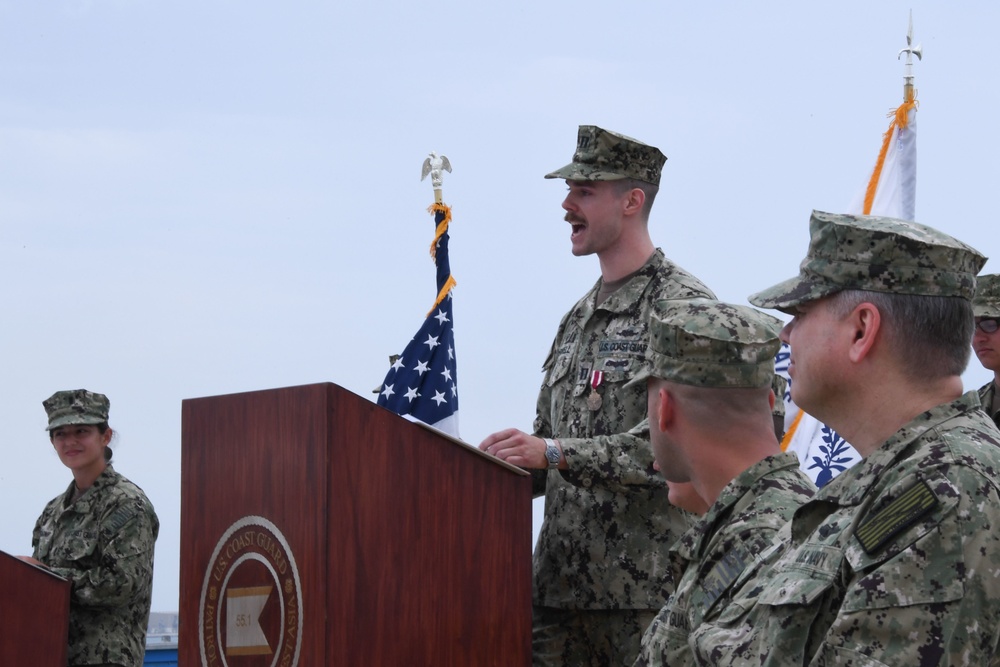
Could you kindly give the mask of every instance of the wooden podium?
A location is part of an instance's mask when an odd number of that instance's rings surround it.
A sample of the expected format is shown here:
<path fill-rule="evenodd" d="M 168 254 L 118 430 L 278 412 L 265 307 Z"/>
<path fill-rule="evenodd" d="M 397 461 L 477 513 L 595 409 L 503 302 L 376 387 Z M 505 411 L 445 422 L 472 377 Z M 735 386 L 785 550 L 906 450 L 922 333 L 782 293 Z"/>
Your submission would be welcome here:
<path fill-rule="evenodd" d="M 0 551 L 0 665 L 30 665 L 34 667 L 63 667 L 67 664 L 69 611 L 71 585 L 69 581 L 47 570 Z"/>
<path fill-rule="evenodd" d="M 187 400 L 182 403 L 181 562 L 179 664 L 238 667 L 290 666 L 527 666 L 531 660 L 531 487 L 528 474 L 486 455 L 475 448 L 408 421 L 336 385 L 320 384 Z"/>

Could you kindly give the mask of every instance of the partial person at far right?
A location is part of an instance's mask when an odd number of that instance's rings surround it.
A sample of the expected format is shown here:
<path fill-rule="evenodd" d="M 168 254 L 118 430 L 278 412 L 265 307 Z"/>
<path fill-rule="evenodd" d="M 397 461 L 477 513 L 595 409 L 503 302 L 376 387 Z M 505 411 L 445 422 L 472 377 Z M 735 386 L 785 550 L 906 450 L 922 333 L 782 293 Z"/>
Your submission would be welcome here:
<path fill-rule="evenodd" d="M 1000 427 L 1000 398 L 997 394 L 997 383 L 1000 378 L 1000 334 L 997 329 L 1000 322 L 1000 273 L 978 276 L 973 306 L 976 327 L 973 334 L 972 347 L 983 367 L 994 373 L 994 378 L 978 390 L 983 411 Z"/>

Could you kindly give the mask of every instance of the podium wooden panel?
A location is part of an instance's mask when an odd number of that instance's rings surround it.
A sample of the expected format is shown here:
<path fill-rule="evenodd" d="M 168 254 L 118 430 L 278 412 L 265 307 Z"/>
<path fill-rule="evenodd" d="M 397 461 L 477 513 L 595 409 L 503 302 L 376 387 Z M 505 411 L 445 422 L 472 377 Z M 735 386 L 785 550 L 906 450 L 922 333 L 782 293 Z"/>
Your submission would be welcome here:
<path fill-rule="evenodd" d="M 304 665 L 517 666 L 531 664 L 531 477 L 470 447 L 401 418 L 336 385 L 321 384 L 186 400 L 182 404 L 182 509 L 179 656 L 181 664 L 240 667 Z"/>
<path fill-rule="evenodd" d="M 67 580 L 0 550 L 0 665 L 30 665 L 34 667 L 63 667 L 67 664 L 69 609 L 71 583 Z"/>

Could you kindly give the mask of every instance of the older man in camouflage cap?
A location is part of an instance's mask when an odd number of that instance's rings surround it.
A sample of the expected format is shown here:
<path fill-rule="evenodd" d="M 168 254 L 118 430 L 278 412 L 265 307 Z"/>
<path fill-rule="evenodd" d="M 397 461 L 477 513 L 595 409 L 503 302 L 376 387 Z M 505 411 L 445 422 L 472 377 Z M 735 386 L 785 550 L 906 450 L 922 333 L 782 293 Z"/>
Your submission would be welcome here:
<path fill-rule="evenodd" d="M 849 439 L 864 459 L 823 487 L 796 514 L 761 560 L 767 564 L 741 586 L 720 616 L 693 630 L 691 641 L 701 665 L 995 665 L 1000 633 L 1000 434 L 981 411 L 976 392 L 963 393 L 961 375 L 968 361 L 973 324 L 972 298 L 977 274 L 986 259 L 973 248 L 930 227 L 894 219 L 812 213 L 810 249 L 797 277 L 749 297 L 756 306 L 780 309 L 795 315 L 780 337 L 791 346 L 792 400 Z"/>
<path fill-rule="evenodd" d="M 532 435 L 513 428 L 491 434 L 479 447 L 515 465 L 533 469 L 534 495 L 545 495 L 545 514 L 533 562 L 533 649 L 535 666 L 628 665 L 637 657 L 642 634 L 675 586 L 663 554 L 688 527 L 690 516 L 669 504 L 663 478 L 655 471 L 648 441 L 645 383 L 633 381 L 643 370 L 652 305 L 663 299 L 713 296 L 705 285 L 669 260 L 652 243 L 648 228 L 649 211 L 657 191 L 665 156 L 656 148 L 595 126 L 581 126 L 572 163 L 546 176 L 565 179 L 569 190 L 562 205 L 572 229 L 570 240 L 574 255 L 598 255 L 602 277 L 562 319 L 546 363 Z"/>
<path fill-rule="evenodd" d="M 997 394 L 997 381 L 1000 377 L 1000 334 L 997 329 L 1000 322 L 1000 274 L 991 274 L 978 276 L 973 305 L 976 327 L 972 340 L 972 347 L 982 365 L 994 373 L 994 378 L 978 390 L 982 408 L 993 420 L 1000 427 L 1000 399 Z"/>
<path fill-rule="evenodd" d="M 683 572 L 675 592 L 646 632 L 636 666 L 692 664 L 693 656 L 687 642 L 692 628 L 719 614 L 732 584 L 769 544 L 775 532 L 790 519 L 794 511 L 816 491 L 793 453 L 782 453 L 770 418 L 776 398 L 772 388 L 774 358 L 780 346 L 780 320 L 749 307 L 700 299 L 663 303 L 662 312 L 653 316 L 650 326 L 648 409 L 652 448 L 668 482 L 689 482 L 710 508 L 703 518 L 682 536 L 671 552 L 676 567 Z"/>

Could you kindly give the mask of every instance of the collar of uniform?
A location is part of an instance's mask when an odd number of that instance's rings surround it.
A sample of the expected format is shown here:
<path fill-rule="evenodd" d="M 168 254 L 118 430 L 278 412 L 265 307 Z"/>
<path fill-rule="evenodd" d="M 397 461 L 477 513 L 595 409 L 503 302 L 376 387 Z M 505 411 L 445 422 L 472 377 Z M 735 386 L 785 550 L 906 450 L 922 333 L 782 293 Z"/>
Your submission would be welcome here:
<path fill-rule="evenodd" d="M 929 431 L 939 427 L 942 423 L 959 415 L 978 410 L 980 406 L 978 394 L 974 391 L 970 391 L 949 403 L 939 405 L 917 416 L 902 427 L 872 453 L 822 487 L 817 493 L 815 499 L 833 502 L 842 506 L 852 506 L 860 504 L 869 491 L 886 472 L 896 466 L 901 459 L 905 457 L 904 453 L 915 440 Z"/>
<path fill-rule="evenodd" d="M 993 419 L 997 414 L 993 409 L 993 405 L 996 395 L 996 384 L 995 380 L 992 380 L 979 389 L 978 393 L 983 411 Z"/>
<path fill-rule="evenodd" d="M 673 550 L 687 560 L 700 560 L 711 537 L 715 535 L 721 522 L 730 520 L 735 512 L 734 508 L 739 502 L 760 479 L 776 471 L 799 466 L 797 455 L 792 452 L 784 452 L 764 458 L 745 470 L 725 486 L 716 501 L 709 509 L 707 513 L 679 539 Z"/>
<path fill-rule="evenodd" d="M 76 487 L 75 481 L 71 481 L 64 496 L 64 505 L 81 507 L 81 503 L 88 503 L 93 496 L 94 490 L 116 483 L 117 476 L 110 462 L 95 480 L 91 487 L 73 503 L 71 501 Z"/>
<path fill-rule="evenodd" d="M 596 299 L 602 283 L 601 278 L 596 282 L 585 298 L 584 306 L 585 312 L 581 322 L 585 323 L 596 310 L 601 310 L 616 313 L 626 312 L 632 308 L 642 293 L 646 290 L 652 279 L 665 261 L 665 256 L 661 249 L 656 248 L 645 264 L 632 275 L 631 279 L 614 292 L 599 306 L 595 307 Z"/>

